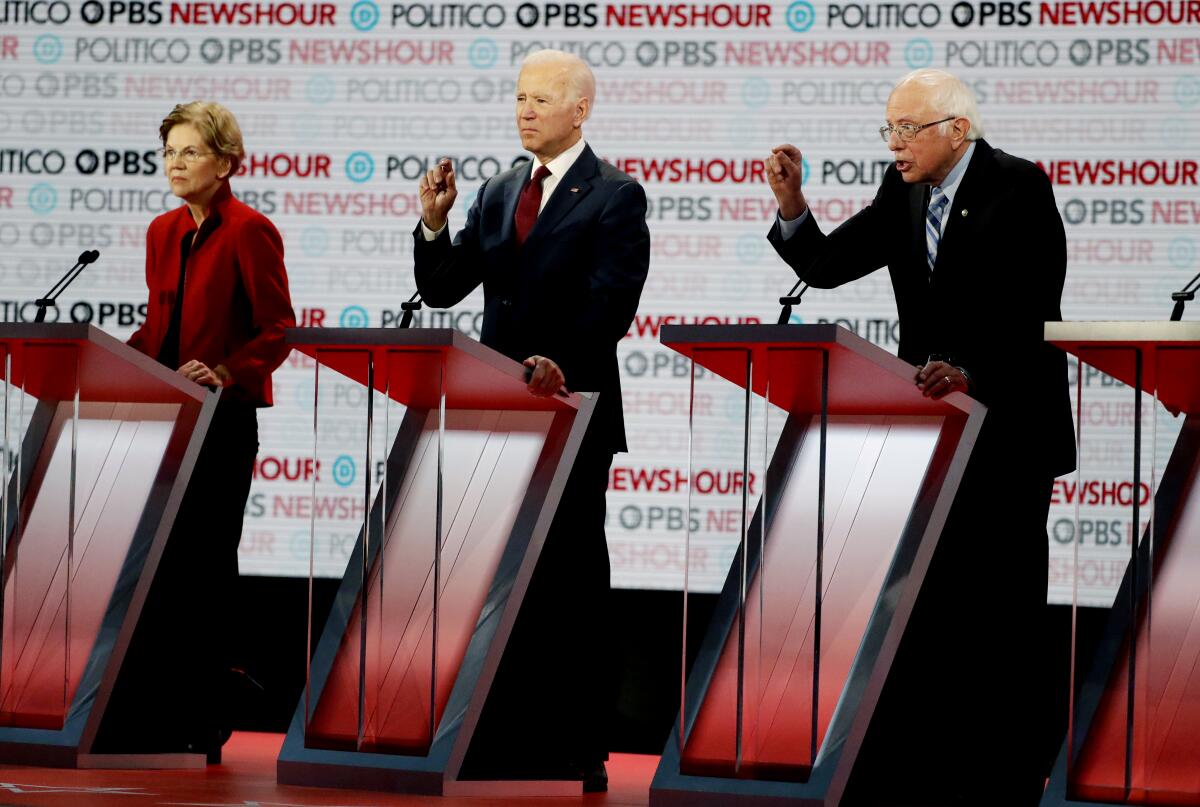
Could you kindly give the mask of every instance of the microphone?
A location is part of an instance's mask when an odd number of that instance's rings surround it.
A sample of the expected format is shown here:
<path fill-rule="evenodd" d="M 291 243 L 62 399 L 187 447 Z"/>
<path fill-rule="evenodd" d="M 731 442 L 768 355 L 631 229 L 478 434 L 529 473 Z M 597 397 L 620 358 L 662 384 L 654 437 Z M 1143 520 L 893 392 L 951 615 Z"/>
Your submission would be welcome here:
<path fill-rule="evenodd" d="M 85 266 L 94 262 L 98 259 L 100 253 L 96 250 L 89 250 L 81 253 L 75 264 L 47 293 L 44 297 L 34 301 L 38 309 L 35 318 L 35 323 L 41 323 L 45 321 L 47 308 L 55 304 L 56 299 L 78 276 Z"/>
<path fill-rule="evenodd" d="M 414 312 L 422 309 L 422 303 L 420 299 L 420 292 L 418 291 L 413 293 L 409 300 L 400 304 L 403 311 L 402 319 L 397 327 L 403 329 L 410 328 L 414 316 Z"/>
<path fill-rule="evenodd" d="M 1193 300 L 1196 292 L 1198 283 L 1200 283 L 1200 274 L 1197 274 L 1184 288 L 1177 292 L 1172 293 L 1171 298 L 1176 302 L 1170 317 L 1170 321 L 1180 321 L 1183 313 L 1186 302 Z"/>
<path fill-rule="evenodd" d="M 792 306 L 800 303 L 803 295 L 811 286 L 806 283 L 804 278 L 800 278 L 787 294 L 788 295 L 779 298 L 779 302 L 782 307 L 781 312 L 777 321 L 777 325 L 785 325 L 789 323 L 792 312 Z M 803 283 L 804 289 L 800 288 Z"/>

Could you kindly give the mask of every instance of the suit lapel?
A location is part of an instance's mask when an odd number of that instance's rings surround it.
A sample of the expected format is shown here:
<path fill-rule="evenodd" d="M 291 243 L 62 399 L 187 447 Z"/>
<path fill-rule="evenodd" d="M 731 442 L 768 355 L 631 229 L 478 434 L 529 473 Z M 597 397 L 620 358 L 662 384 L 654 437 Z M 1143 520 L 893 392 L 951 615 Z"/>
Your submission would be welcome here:
<path fill-rule="evenodd" d="M 931 190 L 929 185 L 922 183 L 908 187 L 911 226 L 910 231 L 914 238 L 911 248 L 913 265 L 919 268 L 920 275 L 923 281 L 928 278 L 926 234 L 926 216 Z"/>
<path fill-rule="evenodd" d="M 558 183 L 548 202 L 540 213 L 525 243 L 526 247 L 532 242 L 552 232 L 563 219 L 592 189 L 591 179 L 595 177 L 599 168 L 597 159 L 588 145 L 575 162 Z"/>
<path fill-rule="evenodd" d="M 501 228 L 501 243 L 515 243 L 515 214 L 518 204 L 521 190 L 530 178 L 530 171 L 527 164 L 525 170 L 516 172 L 503 188 L 503 210 Z"/>
<path fill-rule="evenodd" d="M 967 220 L 972 209 L 982 211 L 981 203 L 985 201 L 985 190 L 988 185 L 985 174 L 993 149 L 982 139 L 976 142 L 976 147 L 958 188 L 954 196 L 954 201 L 944 217 L 935 268 L 936 272 L 941 265 L 943 271 L 951 265 L 959 242 L 970 229 Z"/>

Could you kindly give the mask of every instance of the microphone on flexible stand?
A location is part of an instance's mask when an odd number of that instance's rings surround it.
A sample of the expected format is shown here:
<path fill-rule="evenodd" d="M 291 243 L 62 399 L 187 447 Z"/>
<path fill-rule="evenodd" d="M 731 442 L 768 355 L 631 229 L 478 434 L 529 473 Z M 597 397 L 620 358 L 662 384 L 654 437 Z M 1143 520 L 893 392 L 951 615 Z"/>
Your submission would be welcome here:
<path fill-rule="evenodd" d="M 1183 313 L 1186 302 L 1193 300 L 1196 292 L 1198 283 L 1200 283 L 1200 274 L 1197 274 L 1184 288 L 1177 292 L 1172 293 L 1171 298 L 1176 302 L 1170 317 L 1170 321 L 1180 321 Z"/>
<path fill-rule="evenodd" d="M 84 267 L 96 261 L 99 256 L 99 252 L 95 250 L 89 250 L 81 253 L 75 264 L 50 290 L 44 297 L 34 301 L 38 309 L 35 318 L 35 323 L 41 323 L 45 321 L 47 308 L 55 304 L 56 299 L 78 276 L 82 271 Z"/>
<path fill-rule="evenodd" d="M 788 293 L 787 295 L 779 298 L 779 302 L 782 307 L 781 312 L 777 321 L 778 325 L 785 325 L 789 323 L 792 312 L 792 307 L 799 304 L 803 295 L 811 286 L 806 284 L 804 278 L 800 278 Z M 803 283 L 804 289 L 800 288 Z"/>
<path fill-rule="evenodd" d="M 422 307 L 422 303 L 420 299 L 420 292 L 418 291 L 413 293 L 409 300 L 401 304 L 401 308 L 404 312 L 400 322 L 397 327 L 402 329 L 411 327 L 415 311 L 419 311 Z"/>

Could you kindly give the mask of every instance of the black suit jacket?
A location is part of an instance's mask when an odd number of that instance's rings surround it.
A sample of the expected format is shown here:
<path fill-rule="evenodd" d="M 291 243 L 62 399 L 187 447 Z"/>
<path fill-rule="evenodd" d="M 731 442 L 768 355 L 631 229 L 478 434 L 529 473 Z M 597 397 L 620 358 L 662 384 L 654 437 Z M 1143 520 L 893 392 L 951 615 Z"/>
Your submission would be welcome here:
<path fill-rule="evenodd" d="M 1068 473 L 1076 463 L 1065 354 L 1043 342 L 1043 323 L 1061 320 L 1060 303 L 1066 268 L 1065 234 L 1048 177 L 1034 164 L 999 151 L 979 139 L 946 217 L 931 280 L 927 267 L 924 219 L 930 191 L 929 185 L 905 183 L 893 166 L 888 168 L 873 203 L 825 236 L 811 213 L 796 234 L 783 242 L 777 222 L 767 237 L 784 260 L 813 287 L 834 288 L 888 265 L 900 317 L 900 357 L 917 366 L 931 354 L 945 354 L 969 373 L 973 383 L 972 395 L 990 407 L 977 450 L 1051 476 Z"/>
<path fill-rule="evenodd" d="M 587 146 L 558 184 L 523 245 L 516 244 L 514 217 L 520 192 L 529 181 L 530 169 L 526 163 L 489 179 L 480 188 L 463 227 L 451 242 L 446 229 L 433 241 L 425 241 L 419 223 L 414 233 L 416 285 L 426 303 L 435 307 L 454 306 L 482 282 L 485 308 L 480 341 L 519 362 L 536 353 L 551 359 L 561 367 L 569 390 L 601 392 L 590 432 L 613 452 L 626 450 L 616 345 L 630 328 L 649 267 L 649 234 L 645 219 L 647 205 L 644 190 L 634 179 L 598 159 Z"/>

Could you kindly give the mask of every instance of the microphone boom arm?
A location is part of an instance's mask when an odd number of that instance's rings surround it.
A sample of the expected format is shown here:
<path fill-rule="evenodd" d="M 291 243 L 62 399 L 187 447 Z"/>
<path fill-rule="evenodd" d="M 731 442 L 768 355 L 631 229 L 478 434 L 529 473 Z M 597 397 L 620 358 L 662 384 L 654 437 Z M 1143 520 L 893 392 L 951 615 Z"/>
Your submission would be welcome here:
<path fill-rule="evenodd" d="M 787 294 L 779 298 L 779 302 L 782 308 L 776 324 L 785 325 L 789 323 L 792 312 L 792 306 L 800 304 L 803 295 L 811 286 L 805 282 L 804 278 L 800 278 Z"/>
<path fill-rule="evenodd" d="M 401 304 L 401 308 L 404 312 L 400 322 L 397 327 L 403 329 L 411 327 L 415 311 L 419 311 L 422 307 L 422 302 L 420 298 L 420 292 L 418 291 L 413 293 L 409 300 Z"/>
<path fill-rule="evenodd" d="M 1170 317 L 1170 321 L 1180 321 L 1183 313 L 1186 302 L 1192 301 L 1195 297 L 1198 284 L 1200 284 L 1200 274 L 1197 274 L 1184 288 L 1177 292 L 1172 293 L 1171 297 L 1175 304 L 1172 313 Z"/>
<path fill-rule="evenodd" d="M 54 284 L 44 297 L 35 301 L 37 311 L 34 322 L 38 323 L 45 322 L 47 308 L 52 306 L 64 290 L 71 285 L 86 266 L 94 262 L 100 256 L 97 250 L 89 250 L 80 254 L 75 264 Z"/>

